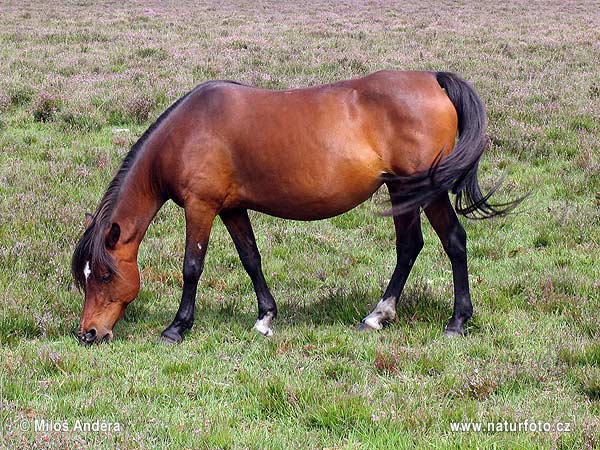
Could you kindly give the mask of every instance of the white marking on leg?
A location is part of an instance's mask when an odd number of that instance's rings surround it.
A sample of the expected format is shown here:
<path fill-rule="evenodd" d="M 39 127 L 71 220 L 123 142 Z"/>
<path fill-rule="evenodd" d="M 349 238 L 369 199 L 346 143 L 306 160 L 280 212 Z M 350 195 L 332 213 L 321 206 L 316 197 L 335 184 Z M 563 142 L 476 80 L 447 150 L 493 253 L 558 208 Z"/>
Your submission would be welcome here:
<path fill-rule="evenodd" d="M 271 326 L 272 319 L 271 315 L 267 314 L 261 319 L 257 320 L 253 328 L 265 336 L 269 337 L 273 336 L 273 330 Z"/>
<path fill-rule="evenodd" d="M 373 310 L 362 322 L 373 328 L 378 330 L 382 328 L 385 322 L 389 322 L 394 320 L 396 316 L 396 312 L 395 308 L 396 304 L 396 299 L 393 297 L 388 297 L 388 298 L 380 300 L 376 306 Z"/>
<path fill-rule="evenodd" d="M 85 267 L 84 266 L 83 273 L 86 281 L 86 283 L 91 273 L 90 265 L 89 261 L 87 261 Z"/>
<path fill-rule="evenodd" d="M 201 250 L 202 250 L 202 246 L 200 242 L 198 242 L 197 245 L 198 249 Z"/>

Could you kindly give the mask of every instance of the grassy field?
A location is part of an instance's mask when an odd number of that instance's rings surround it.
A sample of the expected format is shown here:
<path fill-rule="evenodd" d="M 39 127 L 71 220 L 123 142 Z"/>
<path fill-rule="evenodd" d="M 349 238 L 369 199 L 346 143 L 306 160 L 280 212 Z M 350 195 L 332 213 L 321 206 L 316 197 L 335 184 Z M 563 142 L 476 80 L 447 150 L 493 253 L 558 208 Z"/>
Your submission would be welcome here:
<path fill-rule="evenodd" d="M 9 2 L 0 0 L 0 302 L 0 446 L 8 448 L 270 448 L 274 449 L 497 448 L 600 449 L 600 203 L 595 192 L 600 191 L 600 9 L 595 2 L 488 1 L 418 2 L 400 5 L 395 2 L 214 2 Z M 378 300 L 396 263 L 392 220 L 376 216 L 385 206 L 385 191 L 347 214 L 323 222 L 301 223 L 252 214 L 265 274 L 280 308 L 274 338 L 263 338 L 251 330 L 256 315 L 255 294 L 223 225 L 216 221 L 199 290 L 195 326 L 180 346 L 158 346 L 155 341 L 174 316 L 181 295 L 184 224 L 182 209 L 166 204 L 152 224 L 140 251 L 143 290 L 116 327 L 113 343 L 89 348 L 79 346 L 74 338 L 84 298 L 73 286 L 69 268 L 72 250 L 82 232 L 85 211 L 93 211 L 128 148 L 170 103 L 205 79 L 231 79 L 268 88 L 298 87 L 358 76 L 383 68 L 451 70 L 473 82 L 488 108 L 491 145 L 480 170 L 486 186 L 508 169 L 508 178 L 499 200 L 533 192 L 515 216 L 487 221 L 462 221 L 467 231 L 474 312 L 467 337 L 447 340 L 441 334 L 452 309 L 451 266 L 430 226 L 424 222 L 425 246 L 412 272 L 394 324 L 377 333 L 359 334 L 353 328 Z M 451 422 L 525 422 L 571 423 L 569 432 L 452 432 Z M 120 431 L 75 431 L 76 420 L 119 424 Z M 67 431 L 34 431 L 35 422 L 67 423 Z"/>

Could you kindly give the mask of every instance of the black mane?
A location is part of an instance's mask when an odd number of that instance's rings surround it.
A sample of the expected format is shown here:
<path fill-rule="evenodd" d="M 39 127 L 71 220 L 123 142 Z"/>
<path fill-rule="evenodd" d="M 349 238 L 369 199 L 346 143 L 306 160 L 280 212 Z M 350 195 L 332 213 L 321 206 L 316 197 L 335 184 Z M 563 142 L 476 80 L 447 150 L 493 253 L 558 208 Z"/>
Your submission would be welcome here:
<path fill-rule="evenodd" d="M 89 260 L 91 271 L 95 267 L 106 267 L 110 273 L 116 273 L 116 268 L 113 258 L 108 252 L 105 243 L 105 233 L 111 224 L 111 220 L 120 192 L 122 184 L 141 149 L 149 137 L 174 109 L 196 89 L 194 89 L 180 98 L 161 114 L 155 122 L 149 127 L 132 147 L 125 157 L 93 215 L 92 221 L 77 244 L 72 257 L 71 270 L 76 286 L 81 290 L 85 284 L 85 278 L 83 272 L 85 265 Z"/>
<path fill-rule="evenodd" d="M 111 225 L 111 220 L 120 192 L 122 184 L 146 140 L 178 105 L 191 94 L 202 87 L 222 83 L 243 85 L 237 82 L 228 80 L 218 80 L 204 83 L 198 86 L 180 98 L 161 114 L 158 118 L 143 134 L 131 148 L 110 184 L 95 212 L 91 223 L 80 239 L 73 253 L 71 269 L 76 286 L 81 290 L 85 285 L 85 278 L 83 272 L 86 262 L 90 262 L 90 268 L 94 273 L 94 268 L 104 267 L 111 273 L 117 273 L 115 262 L 105 246 L 105 233 Z"/>

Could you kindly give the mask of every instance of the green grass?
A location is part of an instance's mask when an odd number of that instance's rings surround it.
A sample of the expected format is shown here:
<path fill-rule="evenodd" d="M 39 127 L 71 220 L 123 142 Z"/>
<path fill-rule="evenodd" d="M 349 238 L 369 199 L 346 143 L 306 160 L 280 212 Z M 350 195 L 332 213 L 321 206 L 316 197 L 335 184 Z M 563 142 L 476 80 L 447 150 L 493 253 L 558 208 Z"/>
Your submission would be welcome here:
<path fill-rule="evenodd" d="M 107 5 L 102 3 L 4 4 L 0 18 L 0 347 L 0 440 L 6 448 L 334 448 L 338 449 L 445 448 L 600 448 L 600 321 L 600 204 L 600 89 L 600 10 L 585 2 L 484 4 L 424 2 L 403 5 L 382 1 L 376 4 L 311 2 L 288 5 L 269 3 Z M 424 221 L 425 246 L 415 265 L 398 310 L 398 320 L 379 333 L 361 334 L 352 329 L 379 299 L 395 264 L 392 220 L 376 215 L 387 206 L 383 190 L 352 212 L 326 221 L 303 224 L 251 213 L 265 274 L 280 308 L 273 339 L 265 339 L 251 330 L 256 314 L 255 295 L 222 223 L 215 224 L 198 293 L 196 324 L 182 344 L 174 347 L 156 345 L 159 334 L 174 316 L 181 295 L 184 230 L 183 212 L 170 202 L 159 212 L 141 247 L 142 292 L 115 328 L 115 340 L 106 346 L 80 347 L 74 338 L 84 300 L 69 276 L 70 255 L 83 229 L 85 211 L 93 211 L 128 148 L 167 105 L 201 81 L 227 78 L 274 89 L 311 85 L 364 74 L 382 68 L 454 70 L 473 82 L 487 105 L 491 145 L 480 167 L 484 186 L 509 171 L 499 200 L 533 192 L 517 213 L 505 219 L 463 222 L 467 231 L 474 314 L 467 337 L 448 341 L 441 334 L 452 308 L 451 266 L 430 226 Z M 450 432 L 450 422 L 521 422 L 525 420 L 572 423 L 570 433 Z M 76 420 L 119 422 L 121 432 L 41 432 L 20 430 L 20 423 L 37 419 L 73 425 Z"/>

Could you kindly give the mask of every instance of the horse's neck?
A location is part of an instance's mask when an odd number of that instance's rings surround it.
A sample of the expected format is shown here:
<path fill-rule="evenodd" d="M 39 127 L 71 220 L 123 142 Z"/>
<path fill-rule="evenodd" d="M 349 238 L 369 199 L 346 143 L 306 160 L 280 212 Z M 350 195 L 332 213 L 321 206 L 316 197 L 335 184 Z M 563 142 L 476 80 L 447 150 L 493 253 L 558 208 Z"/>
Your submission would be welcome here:
<path fill-rule="evenodd" d="M 121 235 L 119 240 L 125 244 L 133 244 L 136 251 L 148 228 L 150 223 L 164 202 L 152 179 L 152 171 L 150 162 L 141 160 L 134 163 L 122 183 L 118 199 L 111 221 L 118 223 L 121 229 Z"/>

